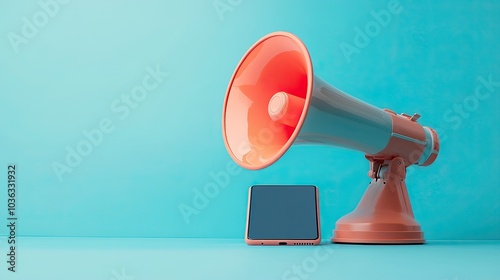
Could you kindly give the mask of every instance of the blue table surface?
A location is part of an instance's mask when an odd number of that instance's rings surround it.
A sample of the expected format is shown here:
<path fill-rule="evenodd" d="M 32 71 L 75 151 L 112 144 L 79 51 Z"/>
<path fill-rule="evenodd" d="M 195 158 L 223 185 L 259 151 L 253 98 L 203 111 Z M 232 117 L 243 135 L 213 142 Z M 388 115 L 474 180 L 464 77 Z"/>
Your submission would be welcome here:
<path fill-rule="evenodd" d="M 8 272 L 6 260 L 7 245 L 3 237 L 0 243 L 1 252 L 0 280 L 30 279 L 115 280 L 204 279 L 287 279 L 293 280 L 316 279 L 402 279 L 406 280 L 417 279 L 459 280 L 470 279 L 500 279 L 500 241 L 429 241 L 424 245 L 358 245 L 332 244 L 325 240 L 320 246 L 248 246 L 240 239 L 123 239 L 101 238 L 22 238 L 17 239 L 16 266 L 16 273 Z"/>

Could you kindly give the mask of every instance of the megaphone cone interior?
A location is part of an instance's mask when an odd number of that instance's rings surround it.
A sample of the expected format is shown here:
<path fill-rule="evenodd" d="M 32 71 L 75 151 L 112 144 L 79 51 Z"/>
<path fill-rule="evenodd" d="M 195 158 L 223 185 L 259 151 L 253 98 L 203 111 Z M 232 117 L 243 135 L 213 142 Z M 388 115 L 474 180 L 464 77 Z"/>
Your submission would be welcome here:
<path fill-rule="evenodd" d="M 288 33 L 278 32 L 264 37 L 251 47 L 243 57 L 235 71 L 228 87 L 223 112 L 223 129 L 225 144 L 232 158 L 240 165 L 245 168 L 254 170 L 264 168 L 278 160 L 293 143 L 307 114 L 311 95 L 313 80 L 312 66 L 309 54 L 303 43 L 296 37 Z"/>

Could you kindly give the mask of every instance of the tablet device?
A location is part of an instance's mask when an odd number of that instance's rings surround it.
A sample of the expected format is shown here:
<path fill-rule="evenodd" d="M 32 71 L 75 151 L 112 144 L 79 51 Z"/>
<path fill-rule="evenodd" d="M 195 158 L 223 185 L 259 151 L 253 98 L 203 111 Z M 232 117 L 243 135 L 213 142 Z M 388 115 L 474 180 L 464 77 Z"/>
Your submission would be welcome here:
<path fill-rule="evenodd" d="M 317 245 L 321 242 L 320 231 L 319 204 L 317 187 L 312 185 L 256 185 L 249 188 L 249 193 L 245 242 L 250 245 Z"/>

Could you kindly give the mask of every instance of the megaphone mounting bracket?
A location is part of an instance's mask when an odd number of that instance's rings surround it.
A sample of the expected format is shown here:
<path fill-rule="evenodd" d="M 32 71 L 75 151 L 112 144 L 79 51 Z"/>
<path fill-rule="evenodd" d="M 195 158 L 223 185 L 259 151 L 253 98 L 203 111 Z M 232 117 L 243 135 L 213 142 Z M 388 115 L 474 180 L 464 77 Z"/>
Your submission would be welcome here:
<path fill-rule="evenodd" d="M 339 243 L 364 243 L 387 244 L 417 244 L 425 242 L 420 226 L 414 217 L 405 182 L 406 172 L 406 167 L 404 159 L 396 156 L 391 159 L 374 159 L 369 156 L 365 156 L 370 162 L 370 168 L 369 175 L 372 180 L 367 190 L 355 210 L 337 221 L 337 227 L 334 231 L 332 241 Z"/>
<path fill-rule="evenodd" d="M 391 159 L 387 160 L 383 160 L 375 159 L 369 156 L 365 156 L 370 162 L 370 169 L 368 173 L 369 177 L 376 180 L 396 176 L 400 177 L 403 181 L 406 177 L 406 167 L 403 159 L 399 157 L 395 157 Z"/>

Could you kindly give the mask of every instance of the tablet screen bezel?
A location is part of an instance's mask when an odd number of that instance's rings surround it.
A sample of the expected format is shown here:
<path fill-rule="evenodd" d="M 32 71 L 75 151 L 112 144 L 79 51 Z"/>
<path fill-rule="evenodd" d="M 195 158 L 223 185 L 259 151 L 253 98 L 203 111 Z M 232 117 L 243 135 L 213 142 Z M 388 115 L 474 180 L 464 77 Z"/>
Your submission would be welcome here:
<path fill-rule="evenodd" d="M 245 242 L 250 245 L 316 245 L 320 243 L 321 239 L 320 221 L 319 206 L 319 192 L 317 187 L 313 185 L 254 185 L 249 188 L 248 200 L 247 219 L 245 235 Z M 250 225 L 252 202 L 252 193 L 255 188 L 264 188 L 267 187 L 277 187 L 285 189 L 289 188 L 300 187 L 306 187 L 313 188 L 315 193 L 315 198 L 314 205 L 316 209 L 316 227 L 317 237 L 312 239 L 308 238 L 296 239 L 289 238 L 271 239 L 254 239 L 250 238 Z"/>

